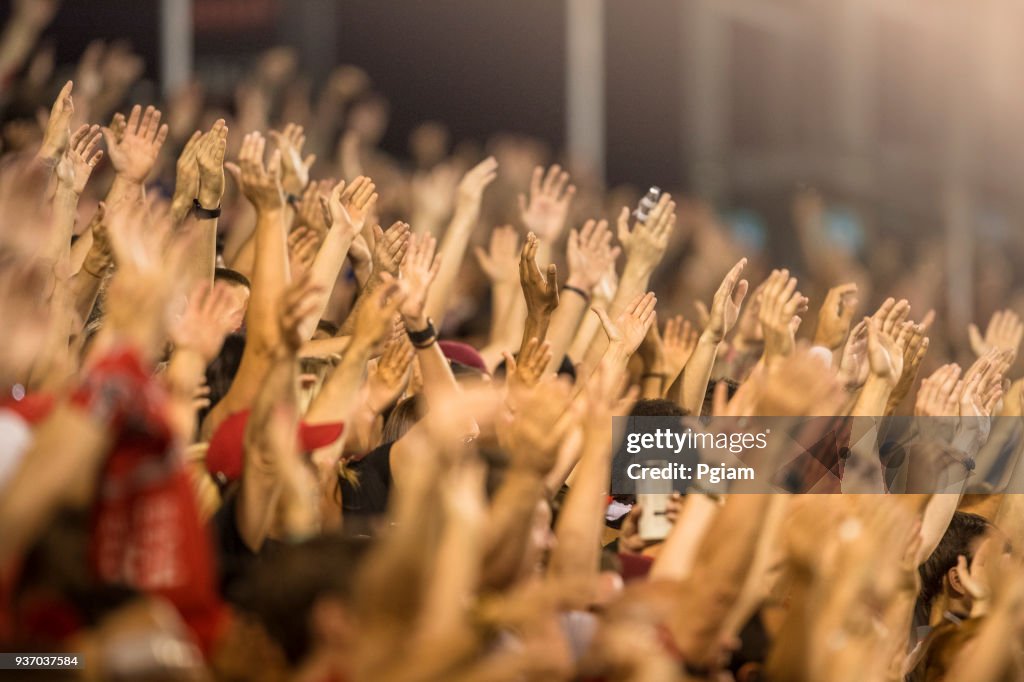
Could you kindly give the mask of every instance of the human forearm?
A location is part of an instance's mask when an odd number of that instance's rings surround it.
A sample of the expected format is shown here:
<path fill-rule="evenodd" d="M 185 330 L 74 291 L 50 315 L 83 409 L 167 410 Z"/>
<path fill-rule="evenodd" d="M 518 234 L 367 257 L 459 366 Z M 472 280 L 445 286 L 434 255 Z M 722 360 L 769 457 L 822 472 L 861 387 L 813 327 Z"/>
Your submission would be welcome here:
<path fill-rule="evenodd" d="M 140 182 L 132 180 L 120 174 L 116 174 L 105 199 L 105 204 L 109 207 L 113 207 L 122 202 L 128 202 L 139 201 L 144 198 L 144 185 Z"/>
<path fill-rule="evenodd" d="M 701 546 L 700 554 L 705 559 L 695 566 L 683 596 L 687 605 L 686 616 L 680 615 L 672 619 L 670 625 L 677 645 L 688 663 L 700 666 L 713 666 L 717 654 L 716 645 L 723 625 L 737 599 L 753 560 L 759 534 L 765 520 L 770 495 L 751 495 L 739 494 L 729 497 L 713 521 Z M 730 542 L 721 542 L 722 537 L 728 537 Z"/>
<path fill-rule="evenodd" d="M 545 482 L 532 472 L 513 467 L 505 477 L 491 505 L 487 527 L 488 531 L 485 543 L 483 582 L 489 589 L 501 590 L 512 584 L 519 576 L 526 547 L 531 532 L 537 504 L 546 493 Z"/>
<path fill-rule="evenodd" d="M 49 238 L 45 243 L 43 257 L 53 263 L 65 268 L 70 268 L 71 240 L 78 207 L 79 195 L 71 189 L 59 183 L 55 192 L 52 205 L 53 209 L 52 228 L 49 234 Z"/>
<path fill-rule="evenodd" d="M 552 316 L 547 336 L 551 348 L 552 358 L 547 370 L 552 373 L 557 370 L 566 355 L 586 312 L 589 301 L 574 290 L 566 289 L 560 299 L 559 306 Z"/>
<path fill-rule="evenodd" d="M 877 417 L 884 416 L 886 407 L 891 390 L 891 384 L 872 375 L 868 379 L 859 395 L 851 413 L 855 417 L 873 416 Z"/>
<path fill-rule="evenodd" d="M 444 316 L 454 284 L 462 265 L 469 239 L 479 219 L 479 205 L 471 207 L 458 207 L 441 243 L 439 252 L 444 254 L 441 265 L 428 297 L 426 306 L 427 316 L 440 322 Z"/>
<path fill-rule="evenodd" d="M 360 399 L 360 386 L 362 385 L 366 364 L 370 357 L 370 347 L 355 336 L 346 350 L 342 360 L 329 376 L 307 411 L 305 417 L 306 422 L 311 424 L 332 423 L 346 420 Z"/>
<path fill-rule="evenodd" d="M 273 359 L 262 386 L 253 403 L 245 431 L 245 462 L 237 504 L 237 521 L 239 533 L 251 551 L 259 551 L 269 531 L 283 487 L 282 468 L 287 465 L 283 460 L 288 457 L 294 457 L 294 445 L 288 447 L 289 440 L 293 444 L 299 418 L 295 382 L 295 358 L 287 352 L 277 352 Z"/>
<path fill-rule="evenodd" d="M 559 516 L 555 531 L 558 542 L 551 558 L 550 574 L 554 576 L 595 576 L 598 570 L 607 491 L 610 485 L 611 454 L 610 445 L 610 433 L 605 433 L 606 429 L 600 429 L 586 435 L 581 458 L 576 468 L 572 484 Z"/>
<path fill-rule="evenodd" d="M 665 539 L 663 546 L 652 566 L 649 576 L 652 580 L 659 579 L 681 581 L 689 577 L 698 556 L 699 549 L 707 530 L 721 507 L 718 503 L 705 495 L 688 495 L 681 514 Z"/>
<path fill-rule="evenodd" d="M 684 370 L 682 378 L 682 407 L 695 415 L 699 414 L 705 398 L 707 388 L 717 355 L 719 340 L 710 334 L 702 334 L 695 349 Z"/>
<path fill-rule="evenodd" d="M 254 240 L 255 253 L 251 294 L 247 314 L 247 345 L 252 344 L 268 347 L 275 346 L 278 338 L 276 306 L 289 279 L 289 264 L 283 211 L 279 208 L 258 211 Z"/>
<path fill-rule="evenodd" d="M 308 339 L 312 337 L 316 330 L 317 325 L 327 306 L 334 286 L 353 240 L 352 235 L 338 229 L 328 232 L 314 260 L 310 273 L 312 283 L 318 287 L 317 305 L 313 314 L 306 318 L 300 328 L 304 337 Z"/>

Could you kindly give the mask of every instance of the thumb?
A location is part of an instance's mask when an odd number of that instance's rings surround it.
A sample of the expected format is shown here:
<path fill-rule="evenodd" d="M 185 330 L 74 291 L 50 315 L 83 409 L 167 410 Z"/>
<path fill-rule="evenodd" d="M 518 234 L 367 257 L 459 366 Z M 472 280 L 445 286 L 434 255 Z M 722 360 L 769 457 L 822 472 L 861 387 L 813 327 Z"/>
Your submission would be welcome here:
<path fill-rule="evenodd" d="M 983 352 L 984 342 L 979 329 L 975 324 L 971 323 L 968 327 L 968 331 L 970 343 L 975 353 L 980 355 Z"/>
<path fill-rule="evenodd" d="M 108 150 L 112 148 L 117 146 L 117 142 L 116 137 L 113 131 L 107 126 L 104 126 L 100 128 L 108 148 Z"/>
<path fill-rule="evenodd" d="M 490 261 L 489 256 L 485 250 L 481 247 L 474 247 L 474 254 L 481 268 L 487 272 L 490 272 Z"/>
<path fill-rule="evenodd" d="M 617 219 L 617 235 L 620 242 L 623 243 L 627 242 L 630 236 L 629 223 L 629 218 L 630 212 L 628 207 L 623 207 Z"/>
<path fill-rule="evenodd" d="M 233 162 L 225 162 L 224 166 L 227 171 L 231 174 L 235 181 L 239 186 L 242 186 L 242 179 L 241 170 L 239 166 Z"/>

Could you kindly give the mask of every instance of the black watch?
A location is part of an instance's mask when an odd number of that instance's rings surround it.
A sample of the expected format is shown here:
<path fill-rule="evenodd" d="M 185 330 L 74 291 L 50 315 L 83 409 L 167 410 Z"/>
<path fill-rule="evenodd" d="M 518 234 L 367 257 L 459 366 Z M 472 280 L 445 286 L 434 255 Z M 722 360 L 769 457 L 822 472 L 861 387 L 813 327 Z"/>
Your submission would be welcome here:
<path fill-rule="evenodd" d="M 428 317 L 427 326 L 422 330 L 416 331 L 406 328 L 408 337 L 414 346 L 418 348 L 425 348 L 432 344 L 436 339 L 437 334 L 432 321 Z"/>
<path fill-rule="evenodd" d="M 193 198 L 193 214 L 200 219 L 215 219 L 220 217 L 221 213 L 221 207 L 219 206 L 213 209 L 206 208 L 201 205 L 198 198 Z"/>

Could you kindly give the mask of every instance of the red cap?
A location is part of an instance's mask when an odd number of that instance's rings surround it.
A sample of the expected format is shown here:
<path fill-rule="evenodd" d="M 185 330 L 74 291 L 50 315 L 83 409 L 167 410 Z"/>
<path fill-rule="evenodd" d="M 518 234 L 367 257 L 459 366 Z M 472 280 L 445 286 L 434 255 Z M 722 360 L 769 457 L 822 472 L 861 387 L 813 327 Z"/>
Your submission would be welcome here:
<path fill-rule="evenodd" d="M 210 440 L 206 456 L 206 465 L 209 472 L 215 477 L 221 476 L 228 481 L 237 480 L 242 474 L 244 459 L 244 436 L 250 410 L 246 409 L 235 413 L 226 418 L 217 428 Z M 343 422 L 310 425 L 300 421 L 298 432 L 298 445 L 303 452 L 309 452 L 334 443 L 341 436 L 344 426 Z"/>
<path fill-rule="evenodd" d="M 478 370 L 484 374 L 489 375 L 485 361 L 476 349 L 469 345 L 461 342 L 453 341 L 439 341 L 439 346 L 444 356 L 449 360 Z"/>

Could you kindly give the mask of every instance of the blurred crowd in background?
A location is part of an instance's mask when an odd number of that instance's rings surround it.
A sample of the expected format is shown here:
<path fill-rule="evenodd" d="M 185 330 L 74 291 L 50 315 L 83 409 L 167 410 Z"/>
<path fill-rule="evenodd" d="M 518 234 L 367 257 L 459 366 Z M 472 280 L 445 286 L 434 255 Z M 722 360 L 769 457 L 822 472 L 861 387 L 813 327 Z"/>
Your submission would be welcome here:
<path fill-rule="evenodd" d="M 950 242 L 935 235 L 910 243 L 844 218 L 810 185 L 792 188 L 786 241 L 756 230 L 684 187 L 606 186 L 599 174 L 540 139 L 505 130 L 481 140 L 456 140 L 442 121 L 416 126 L 401 157 L 380 146 L 402 93 L 383 92 L 359 65 L 338 65 L 318 87 L 307 87 L 297 51 L 281 46 L 260 53 L 226 98 L 208 93 L 201 74 L 162 100 L 144 80 L 146 62 L 126 44 L 97 39 L 72 63 L 59 63 L 39 38 L 61 7 L 53 0 L 19 0 L 0 38 L 0 318 L 0 650 L 78 654 L 79 670 L 10 673 L 33 679 L 168 680 L 809 680 L 996 680 L 1024 678 L 1024 505 L 1024 471 L 1015 467 L 1022 440 L 1021 295 L 1013 251 L 978 243 L 968 325 L 951 316 Z M 780 438 L 750 457 L 766 468 L 801 469 L 802 484 L 761 495 L 743 487 L 662 496 L 656 532 L 636 495 L 613 495 L 613 416 L 712 417 L 712 428 L 742 434 L 750 417 L 862 417 L 825 435 L 810 428 L 811 454 Z M 881 446 L 887 418 L 912 415 L 913 442 L 900 459 Z"/>

